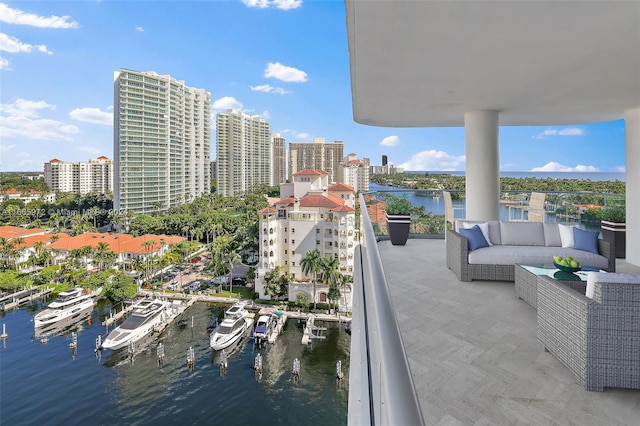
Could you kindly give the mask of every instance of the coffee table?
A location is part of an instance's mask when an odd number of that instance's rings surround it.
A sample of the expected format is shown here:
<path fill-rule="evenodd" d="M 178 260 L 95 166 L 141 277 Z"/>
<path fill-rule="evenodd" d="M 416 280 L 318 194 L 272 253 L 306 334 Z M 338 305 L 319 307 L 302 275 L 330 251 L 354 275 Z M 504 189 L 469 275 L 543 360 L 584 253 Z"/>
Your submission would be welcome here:
<path fill-rule="evenodd" d="M 537 309 L 537 282 L 539 276 L 547 276 L 583 294 L 585 293 L 586 287 L 587 271 L 602 272 L 600 269 L 589 266 L 583 266 L 579 272 L 572 273 L 561 271 L 552 264 L 516 264 L 514 272 L 516 296 L 525 301 L 534 308 Z"/>

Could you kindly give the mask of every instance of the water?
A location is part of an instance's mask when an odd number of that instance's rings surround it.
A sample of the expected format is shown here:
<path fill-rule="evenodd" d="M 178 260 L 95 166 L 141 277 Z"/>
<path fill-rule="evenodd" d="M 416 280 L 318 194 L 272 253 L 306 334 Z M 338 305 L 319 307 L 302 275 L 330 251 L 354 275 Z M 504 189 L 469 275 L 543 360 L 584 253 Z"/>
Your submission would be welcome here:
<path fill-rule="evenodd" d="M 626 181 L 626 174 L 623 172 L 552 172 L 508 171 L 500 171 L 500 177 L 521 178 L 533 178 L 544 179 L 548 178 L 555 179 L 573 179 L 599 181 L 615 181 L 617 180 L 622 182 Z M 455 176 L 465 176 L 465 171 L 408 171 L 405 173 L 419 174 L 423 174 L 427 173 L 432 174 L 449 174 Z"/>
<path fill-rule="evenodd" d="M 72 328 L 50 338 L 46 345 L 34 336 L 33 315 L 45 306 L 41 301 L 29 306 L 6 313 L 0 320 L 6 324 L 8 338 L 0 350 L 0 425 L 66 424 L 119 425 L 209 424 L 242 425 L 346 424 L 347 415 L 350 336 L 336 323 L 324 323 L 327 339 L 314 341 L 310 347 L 301 346 L 302 326 L 295 320 L 288 321 L 283 333 L 274 344 L 261 351 L 255 350 L 251 340 L 245 338 L 230 356 L 226 374 L 221 373 L 218 354 L 211 351 L 206 328 L 213 316 L 221 317 L 224 306 L 194 304 L 142 353 L 136 355 L 133 362 L 128 361 L 125 349 L 117 352 L 105 351 L 99 360 L 93 352 L 97 335 L 106 336 L 100 321 L 110 306 L 102 304 L 91 313 L 91 325 L 85 320 L 78 328 L 78 347 L 75 353 L 69 346 Z M 263 355 L 263 375 L 259 379 L 252 367 L 258 351 Z M 165 361 L 162 367 L 158 366 L 155 347 L 158 341 L 162 341 L 165 348 Z M 296 384 L 290 376 L 295 357 L 301 362 L 300 380 Z M 186 356 L 189 345 L 195 349 L 196 361 L 193 370 L 186 366 Z M 336 382 L 335 371 L 337 360 L 341 360 L 346 377 L 342 382 Z"/>

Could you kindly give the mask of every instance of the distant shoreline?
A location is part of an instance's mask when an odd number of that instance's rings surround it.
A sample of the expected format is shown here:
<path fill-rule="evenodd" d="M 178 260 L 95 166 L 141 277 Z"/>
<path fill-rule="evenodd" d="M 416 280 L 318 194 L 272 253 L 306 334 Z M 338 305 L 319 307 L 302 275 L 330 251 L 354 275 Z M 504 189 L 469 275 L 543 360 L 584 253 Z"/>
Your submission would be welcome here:
<path fill-rule="evenodd" d="M 584 180 L 588 179 L 594 181 L 617 181 L 626 182 L 626 173 L 622 172 L 542 172 L 520 171 L 500 171 L 500 177 L 520 178 L 557 179 L 573 179 Z M 430 175 L 441 174 L 445 174 L 453 176 L 465 176 L 465 171 L 405 171 L 406 174 Z"/>

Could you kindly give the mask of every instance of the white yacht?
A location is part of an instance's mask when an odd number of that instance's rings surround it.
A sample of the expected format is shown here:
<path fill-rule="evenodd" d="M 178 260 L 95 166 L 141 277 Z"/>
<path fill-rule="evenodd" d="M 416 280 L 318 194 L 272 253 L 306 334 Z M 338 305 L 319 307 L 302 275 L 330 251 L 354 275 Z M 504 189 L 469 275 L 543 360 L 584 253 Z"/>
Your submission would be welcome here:
<path fill-rule="evenodd" d="M 78 317 L 86 311 L 93 307 L 94 304 L 91 293 L 87 293 L 81 288 L 73 288 L 73 289 L 61 292 L 55 300 L 49 304 L 47 308 L 34 316 L 34 326 L 38 328 L 53 324 L 62 320 Z"/>
<path fill-rule="evenodd" d="M 277 318 L 276 314 L 269 314 L 265 315 L 261 315 L 258 319 L 255 327 L 253 336 L 256 344 L 261 345 L 267 342 L 274 329 L 277 324 Z"/>
<path fill-rule="evenodd" d="M 215 350 L 221 350 L 227 348 L 243 336 L 253 323 L 253 319 L 249 317 L 249 313 L 244 309 L 244 305 L 240 303 L 236 303 L 225 312 L 225 316 L 223 320 L 210 335 L 210 347 Z"/>
<path fill-rule="evenodd" d="M 147 298 L 136 303 L 130 316 L 119 326 L 110 333 L 102 343 L 102 348 L 116 350 L 127 346 L 131 340 L 135 342 L 150 334 L 161 326 L 163 322 L 168 320 L 172 313 L 171 304 L 167 301 Z"/>

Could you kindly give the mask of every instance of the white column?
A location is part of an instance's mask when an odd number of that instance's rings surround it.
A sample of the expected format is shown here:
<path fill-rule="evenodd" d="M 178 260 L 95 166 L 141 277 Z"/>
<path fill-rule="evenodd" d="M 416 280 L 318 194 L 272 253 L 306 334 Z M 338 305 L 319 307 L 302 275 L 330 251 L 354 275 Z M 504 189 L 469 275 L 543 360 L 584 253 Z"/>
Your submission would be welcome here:
<path fill-rule="evenodd" d="M 484 110 L 465 113 L 466 165 L 466 205 L 465 218 L 473 220 L 499 220 L 500 206 L 499 159 L 499 115 L 497 111 Z"/>
<path fill-rule="evenodd" d="M 640 213 L 640 192 L 637 185 L 640 183 L 640 108 L 626 111 L 625 116 L 626 150 L 626 228 L 626 261 L 636 265 L 640 266 Z"/>

